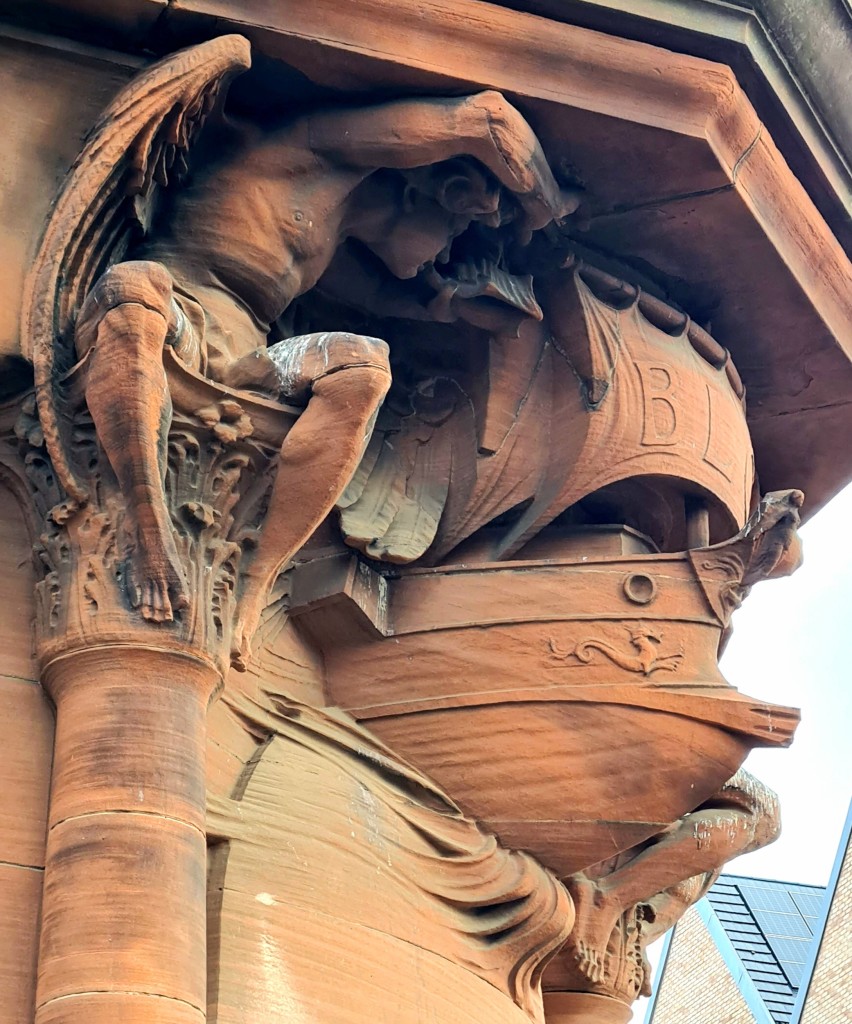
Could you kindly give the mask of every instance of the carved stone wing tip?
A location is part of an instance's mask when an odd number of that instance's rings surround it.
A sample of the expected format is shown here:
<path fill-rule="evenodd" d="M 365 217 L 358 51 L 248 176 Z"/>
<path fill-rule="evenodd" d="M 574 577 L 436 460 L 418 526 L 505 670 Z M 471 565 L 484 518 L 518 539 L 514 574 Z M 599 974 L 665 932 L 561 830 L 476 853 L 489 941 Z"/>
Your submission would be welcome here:
<path fill-rule="evenodd" d="M 77 504 L 84 502 L 87 491 L 76 476 L 60 435 L 56 382 L 74 360 L 71 332 L 75 312 L 97 277 L 126 250 L 130 240 L 147 230 L 158 188 L 175 181 L 186 166 L 186 157 L 205 121 L 221 101 L 228 81 L 251 65 L 251 47 L 246 37 L 231 33 L 172 54 L 148 67 L 121 89 L 94 126 L 54 201 L 25 290 L 21 336 L 23 352 L 33 362 L 40 420 L 56 474 L 67 495 Z"/>

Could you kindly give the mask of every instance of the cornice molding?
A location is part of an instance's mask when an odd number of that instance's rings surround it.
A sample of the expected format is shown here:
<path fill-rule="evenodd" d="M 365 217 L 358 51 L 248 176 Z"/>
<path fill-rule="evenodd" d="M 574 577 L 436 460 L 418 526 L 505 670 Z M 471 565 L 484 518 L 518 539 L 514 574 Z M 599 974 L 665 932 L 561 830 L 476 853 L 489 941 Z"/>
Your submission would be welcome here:
<path fill-rule="evenodd" d="M 852 79 L 852 0 L 810 0 L 805 6 L 793 0 L 494 0 L 499 6 L 663 47 L 667 49 L 728 64 L 793 169 L 848 250 L 852 252 L 852 109 L 848 102 Z M 0 0 L 0 20 L 140 53 L 165 53 L 186 41 L 201 21 L 215 19 L 218 33 L 233 25 L 263 31 L 270 25 L 269 5 L 262 0 L 244 4 L 180 0 L 126 0 L 117 7 L 93 0 L 44 0 L 36 6 L 28 0 Z M 282 0 L 278 19 L 282 23 L 299 7 Z"/>
<path fill-rule="evenodd" d="M 852 2 L 848 0 L 809 0 L 806 6 L 791 0 L 555 0 L 495 0 L 503 6 L 665 47 L 672 50 L 729 64 L 762 120 L 766 122 L 779 148 L 849 249 L 852 238 L 848 225 L 852 206 L 852 107 L 847 100 L 852 90 Z"/>

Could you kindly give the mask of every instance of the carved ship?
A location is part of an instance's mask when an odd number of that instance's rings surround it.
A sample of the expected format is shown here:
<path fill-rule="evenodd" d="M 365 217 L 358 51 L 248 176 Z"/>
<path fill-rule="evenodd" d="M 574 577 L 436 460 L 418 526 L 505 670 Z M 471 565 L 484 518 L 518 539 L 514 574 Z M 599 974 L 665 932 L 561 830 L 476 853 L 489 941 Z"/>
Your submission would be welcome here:
<path fill-rule="evenodd" d="M 428 774 L 509 847 L 526 849 L 563 877 L 642 842 L 712 796 L 736 771 L 752 747 L 788 745 L 799 713 L 744 696 L 726 682 L 717 666 L 719 647 L 744 587 L 758 576 L 788 571 L 798 499 L 795 492 L 768 504 L 732 542 L 668 555 L 640 554 L 377 572 L 354 557 L 337 555 L 299 567 L 292 582 L 292 611 L 324 651 L 329 703 L 346 709 L 397 753 Z"/>
<path fill-rule="evenodd" d="M 550 460 L 528 505 L 514 521 L 485 525 L 475 509 L 477 486 L 461 520 L 480 534 L 456 530 L 448 555 L 440 547 L 449 511 L 442 518 L 432 550 L 451 565 L 393 568 L 339 554 L 299 567 L 293 578 L 292 609 L 325 653 L 329 704 L 338 704 L 453 795 L 462 809 L 494 831 L 507 846 L 527 849 L 562 877 L 643 842 L 713 796 L 740 766 L 750 748 L 790 743 L 798 712 L 744 696 L 725 681 L 716 663 L 734 611 L 752 582 L 795 569 L 800 491 L 768 495 L 748 519 L 755 477 L 740 381 L 726 351 L 685 316 L 602 273 L 587 269 L 559 276 L 542 348 L 510 429 L 477 464 L 491 494 L 498 477 L 518 501 L 513 458 L 533 477 L 536 459 Z M 556 441 L 524 446 L 525 416 L 536 417 L 550 388 L 558 390 L 566 410 Z M 615 527 L 557 517 L 615 487 L 621 488 Z M 652 508 L 653 541 L 624 524 Z M 355 543 L 374 558 L 382 545 Z"/>
<path fill-rule="evenodd" d="M 525 849 L 564 877 L 643 842 L 716 794 L 755 746 L 787 745 L 798 720 L 797 712 L 742 695 L 720 675 L 716 660 L 734 610 L 753 581 L 789 571 L 796 560 L 795 532 L 802 495 L 794 491 L 768 496 L 733 539 L 711 545 L 713 537 L 732 535 L 745 516 L 753 480 L 741 391 L 724 349 L 714 363 L 709 340 L 683 323 L 674 336 L 648 320 L 638 300 L 618 310 L 578 283 L 587 333 L 564 329 L 562 339 L 575 338 L 575 352 L 552 352 L 551 370 L 561 361 L 582 385 L 572 427 L 577 454 L 549 505 L 533 505 L 526 521 L 510 526 L 510 537 L 465 553 L 465 561 L 431 567 L 382 565 L 340 548 L 297 566 L 291 576 L 291 610 L 325 655 L 328 703 L 347 710 L 398 755 L 431 777 L 508 847 Z M 234 471 L 252 473 L 277 449 L 299 411 L 213 383 L 184 367 L 169 349 L 164 358 L 175 410 L 170 445 L 191 427 L 206 458 L 225 458 Z M 547 526 L 559 513 L 609 484 L 641 479 L 680 504 L 683 550 L 661 554 L 656 543 L 627 526 Z M 68 405 L 82 412 L 81 364 L 66 377 Z M 220 588 L 228 603 L 240 599 L 240 579 Z M 240 546 L 241 513 L 228 528 L 228 542 Z M 221 513 L 185 507 L 203 526 Z M 178 487 L 169 468 L 167 489 Z"/>

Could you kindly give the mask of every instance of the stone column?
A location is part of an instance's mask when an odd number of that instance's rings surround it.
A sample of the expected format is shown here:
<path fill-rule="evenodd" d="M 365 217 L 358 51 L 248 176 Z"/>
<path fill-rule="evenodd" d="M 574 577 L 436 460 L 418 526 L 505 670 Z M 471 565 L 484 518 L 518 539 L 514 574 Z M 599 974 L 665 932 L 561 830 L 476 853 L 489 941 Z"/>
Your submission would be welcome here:
<path fill-rule="evenodd" d="M 123 90 L 96 124 L 53 206 L 28 288 L 22 329 L 35 370 L 35 398 L 24 407 L 18 434 L 38 521 L 38 659 L 58 713 L 35 1024 L 204 1024 L 207 1015 L 205 716 L 230 664 L 242 668 L 272 580 L 340 501 L 344 539 L 371 561 L 325 550 L 301 609 L 325 662 L 329 715 L 292 703 L 236 709 L 242 723 L 261 725 L 240 798 L 212 804 L 219 843 L 231 845 L 221 903 L 217 1021 L 293 1017 L 288 968 L 308 978 L 301 996 L 325 1022 L 329 993 L 372 1015 L 370 957 L 408 999 L 410 1024 L 467 1016 L 460 992 L 492 1020 L 561 1024 L 627 1024 L 630 1002 L 648 987 L 644 945 L 702 893 L 727 855 L 772 838 L 771 810 L 754 783 L 726 784 L 753 745 L 786 743 L 796 715 L 735 693 L 718 674 L 715 658 L 732 614 L 753 582 L 792 565 L 801 493 L 771 494 L 749 518 L 754 480 L 742 385 L 727 352 L 683 313 L 574 258 L 572 232 L 554 227 L 521 259 L 532 234 L 576 210 L 580 193 L 557 180 L 524 117 L 492 90 L 457 99 L 410 100 L 327 115 L 309 106 L 268 149 L 231 152 L 204 201 L 191 191 L 182 215 L 176 199 L 196 134 L 230 77 L 249 65 L 246 40 L 223 36 L 153 65 Z M 397 280 L 364 265 L 352 312 L 369 296 L 377 335 L 386 317 L 453 325 L 444 348 L 424 334 L 395 352 L 394 393 L 370 439 L 390 379 L 384 342 L 333 332 L 346 289 L 304 334 L 263 359 L 267 325 L 313 314 L 288 304 L 336 262 L 350 231 Z M 279 794 L 333 793 L 339 805 L 278 806 Z M 278 223 L 250 208 L 276 175 Z M 347 631 L 326 629 L 337 596 L 356 607 Z M 282 449 L 295 414 L 242 388 L 307 403 Z M 255 281 L 266 250 L 282 255 L 276 281 Z M 436 278 L 432 262 L 470 247 L 469 259 Z M 334 918 L 339 979 L 324 959 Z M 243 965 L 264 970 L 256 999 Z M 251 931 L 257 954 L 242 955 L 237 941 Z M 433 1015 L 423 992 L 452 1004 Z M 479 333 L 490 334 L 487 379 Z M 198 245 L 177 245 L 198 223 Z M 156 237 L 174 197 L 173 224 Z M 542 277 L 542 306 L 531 288 Z"/>
<path fill-rule="evenodd" d="M 614 998 L 587 992 L 561 992 L 546 994 L 544 998 L 544 1010 L 546 1024 L 627 1024 L 631 1019 L 632 1013 L 630 1005 Z"/>
<path fill-rule="evenodd" d="M 111 644 L 63 653 L 44 665 L 43 680 L 58 709 L 47 853 L 36 1022 L 44 1024 L 85 1020 L 91 1024 L 161 1021 L 171 1024 L 196 1024 L 206 1019 L 205 893 L 206 863 L 204 768 L 207 706 L 221 679 L 217 667 L 194 651 Z"/>

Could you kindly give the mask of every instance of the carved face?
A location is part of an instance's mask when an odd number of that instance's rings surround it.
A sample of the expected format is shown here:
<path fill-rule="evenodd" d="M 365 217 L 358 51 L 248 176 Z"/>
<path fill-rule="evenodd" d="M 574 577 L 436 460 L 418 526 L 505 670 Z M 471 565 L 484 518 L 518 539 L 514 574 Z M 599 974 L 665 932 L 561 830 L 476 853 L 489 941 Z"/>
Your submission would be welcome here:
<path fill-rule="evenodd" d="M 428 264 L 435 261 L 470 224 L 474 218 L 470 215 L 454 213 L 443 208 L 432 198 L 412 189 L 406 197 L 406 209 L 403 215 L 392 219 L 381 237 L 370 239 L 367 244 L 395 276 L 401 279 L 412 279 Z"/>
<path fill-rule="evenodd" d="M 405 172 L 403 190 L 392 213 L 382 226 L 382 230 L 363 240 L 397 278 L 412 279 L 427 265 L 441 258 L 448 259 L 451 243 L 475 221 L 498 225 L 501 219 L 500 204 L 500 188 L 472 160 L 458 159 Z"/>

